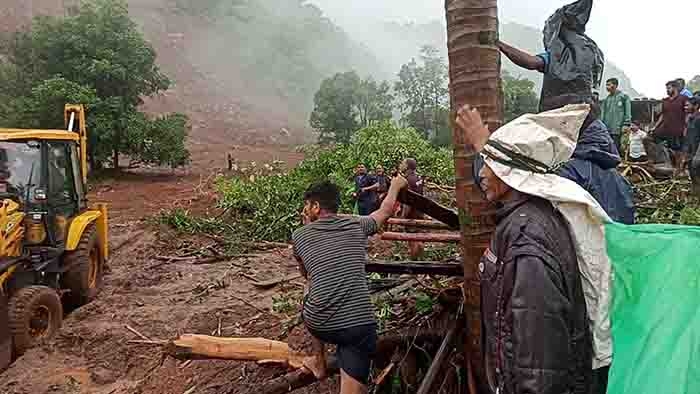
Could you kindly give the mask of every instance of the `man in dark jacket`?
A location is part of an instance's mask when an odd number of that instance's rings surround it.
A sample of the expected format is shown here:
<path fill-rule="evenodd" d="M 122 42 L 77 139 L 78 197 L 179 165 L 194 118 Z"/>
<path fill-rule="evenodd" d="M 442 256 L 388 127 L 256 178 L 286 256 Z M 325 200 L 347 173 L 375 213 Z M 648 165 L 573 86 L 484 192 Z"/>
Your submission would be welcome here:
<path fill-rule="evenodd" d="M 598 119 L 593 114 L 589 122 L 584 123 L 584 126 L 579 135 L 577 146 L 572 159 L 561 168 L 559 175 L 575 182 L 588 191 L 598 202 L 612 219 L 617 222 L 627 224 L 634 224 L 635 212 L 632 187 L 619 173 L 616 168 L 621 161 L 618 151 L 604 123 Z"/>
<path fill-rule="evenodd" d="M 587 312 L 575 247 L 566 221 L 549 201 L 517 191 L 506 184 L 489 165 L 483 165 L 479 173 L 479 185 L 488 201 L 496 205 L 498 223 L 489 246 L 479 264 L 485 362 L 488 383 L 492 393 L 507 394 L 588 394 L 591 388 L 591 374 L 592 347 Z M 460 112 L 457 122 L 473 140 L 471 141 L 476 151 L 483 151 L 489 136 L 478 113 L 467 109 Z"/>

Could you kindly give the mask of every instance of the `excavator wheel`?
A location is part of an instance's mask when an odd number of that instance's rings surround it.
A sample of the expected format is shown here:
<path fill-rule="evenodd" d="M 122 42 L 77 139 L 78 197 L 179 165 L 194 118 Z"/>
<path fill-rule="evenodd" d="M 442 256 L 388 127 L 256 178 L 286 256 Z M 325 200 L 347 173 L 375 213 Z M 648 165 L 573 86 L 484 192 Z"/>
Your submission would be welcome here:
<path fill-rule="evenodd" d="M 78 307 L 86 304 L 95 299 L 101 287 L 104 267 L 102 256 L 95 227 L 91 225 L 85 229 L 78 246 L 75 251 L 67 252 L 64 258 L 64 263 L 68 268 L 63 277 L 62 282 L 62 287 L 69 291 L 66 295 L 66 300 L 71 307 Z"/>
<path fill-rule="evenodd" d="M 44 286 L 30 286 L 19 290 L 10 300 L 9 313 L 9 324 L 12 337 L 15 355 L 20 356 L 31 348 L 52 338 L 60 328 L 63 316 L 63 310 L 59 294 L 54 289 Z"/>

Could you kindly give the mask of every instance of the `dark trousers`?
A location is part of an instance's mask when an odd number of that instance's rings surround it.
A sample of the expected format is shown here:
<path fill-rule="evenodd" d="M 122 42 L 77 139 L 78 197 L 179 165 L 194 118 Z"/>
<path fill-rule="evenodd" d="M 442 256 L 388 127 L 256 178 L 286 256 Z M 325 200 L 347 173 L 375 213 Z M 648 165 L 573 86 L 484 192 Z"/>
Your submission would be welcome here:
<path fill-rule="evenodd" d="M 591 387 L 591 394 L 606 394 L 608 382 L 608 378 L 610 367 L 604 367 L 593 371 L 593 379 Z"/>
<path fill-rule="evenodd" d="M 623 156 L 623 153 L 621 143 L 621 134 L 619 133 L 617 134 L 611 134 L 612 139 L 616 146 L 619 154 L 621 155 L 619 156 Z"/>
<path fill-rule="evenodd" d="M 361 200 L 359 201 L 358 202 L 358 214 L 361 216 L 366 216 L 371 214 L 371 213 L 375 211 L 376 207 L 376 202 L 373 200 Z"/>

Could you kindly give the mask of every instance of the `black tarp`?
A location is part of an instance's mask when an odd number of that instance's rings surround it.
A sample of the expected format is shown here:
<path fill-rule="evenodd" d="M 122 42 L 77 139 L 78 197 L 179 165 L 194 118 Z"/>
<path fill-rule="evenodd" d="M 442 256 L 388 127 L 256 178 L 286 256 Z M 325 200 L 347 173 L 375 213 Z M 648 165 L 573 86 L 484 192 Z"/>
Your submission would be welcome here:
<path fill-rule="evenodd" d="M 549 105 L 547 101 L 562 96 L 578 96 L 587 100 L 592 96 L 593 89 L 599 87 L 602 80 L 604 65 L 604 55 L 595 42 L 585 34 L 586 25 L 590 17 L 593 0 L 581 0 L 558 9 L 546 22 L 543 32 L 545 49 L 551 58 L 544 77 L 540 107 L 541 111 L 561 106 L 557 104 Z"/>

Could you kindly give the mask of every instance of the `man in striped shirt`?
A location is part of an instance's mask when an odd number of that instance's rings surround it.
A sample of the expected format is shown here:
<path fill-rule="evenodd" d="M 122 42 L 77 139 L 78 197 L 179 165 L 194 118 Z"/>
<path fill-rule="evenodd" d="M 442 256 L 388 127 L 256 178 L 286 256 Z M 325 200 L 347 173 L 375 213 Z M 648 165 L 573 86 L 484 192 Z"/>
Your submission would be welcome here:
<path fill-rule="evenodd" d="M 391 215 L 399 192 L 408 185 L 406 179 L 400 176 L 393 179 L 380 209 L 367 216 L 356 218 L 338 217 L 340 194 L 338 187 L 329 182 L 313 185 L 305 192 L 303 213 L 305 226 L 293 233 L 295 258 L 300 262 L 300 269 L 309 282 L 309 291 L 304 300 L 302 315 L 306 326 L 314 338 L 314 357 L 305 359 L 305 366 L 319 378 L 325 377 L 324 342 L 337 345 L 336 355 L 341 373 L 341 394 L 365 393 L 372 358 L 377 340 L 375 314 L 368 290 L 365 267 L 367 260 L 367 237 L 376 233 Z"/>

